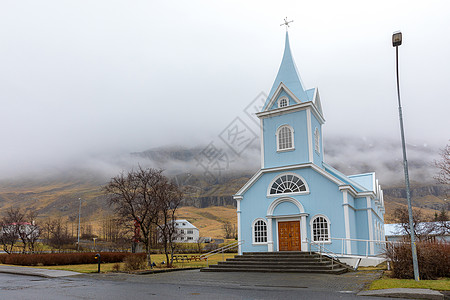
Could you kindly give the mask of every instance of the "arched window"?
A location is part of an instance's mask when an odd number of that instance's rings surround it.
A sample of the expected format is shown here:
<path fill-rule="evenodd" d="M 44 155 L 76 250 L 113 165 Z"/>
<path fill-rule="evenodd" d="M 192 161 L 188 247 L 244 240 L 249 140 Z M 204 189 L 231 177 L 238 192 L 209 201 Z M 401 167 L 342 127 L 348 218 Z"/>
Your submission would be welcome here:
<path fill-rule="evenodd" d="M 288 106 L 288 99 L 286 98 L 282 98 L 278 100 L 278 107 L 281 108 Z"/>
<path fill-rule="evenodd" d="M 267 225 L 265 220 L 261 219 L 258 219 L 254 221 L 253 226 L 253 243 L 267 243 Z"/>
<path fill-rule="evenodd" d="M 319 155 L 320 153 L 320 134 L 318 128 L 315 128 L 314 136 L 315 140 L 315 150 Z"/>
<path fill-rule="evenodd" d="M 278 151 L 283 150 L 289 150 L 294 148 L 293 129 L 288 125 L 284 125 L 280 127 L 279 127 L 277 131 L 277 149 Z"/>
<path fill-rule="evenodd" d="M 308 192 L 307 187 L 303 180 L 298 176 L 294 174 L 288 173 L 290 174 L 284 174 L 275 179 L 270 187 L 269 195 L 273 195 L 280 194 L 293 193 Z"/>
<path fill-rule="evenodd" d="M 315 242 L 330 242 L 330 223 L 328 219 L 324 216 L 320 215 L 313 217 L 311 224 L 312 234 L 312 240 Z"/>

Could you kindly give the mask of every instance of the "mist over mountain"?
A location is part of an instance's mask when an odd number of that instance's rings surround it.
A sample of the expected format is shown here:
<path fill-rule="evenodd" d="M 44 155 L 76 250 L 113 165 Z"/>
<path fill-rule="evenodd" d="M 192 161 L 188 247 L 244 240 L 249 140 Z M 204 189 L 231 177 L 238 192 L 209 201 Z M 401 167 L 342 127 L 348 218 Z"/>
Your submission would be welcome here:
<path fill-rule="evenodd" d="M 334 137 L 327 139 L 324 148 L 326 162 L 347 175 L 369 172 L 376 172 L 382 186 L 393 187 L 400 185 L 404 182 L 403 163 L 402 151 L 400 142 L 389 140 L 379 140 L 364 138 L 340 138 Z M 207 146 L 190 148 L 179 146 L 156 148 L 141 152 L 131 153 L 133 157 L 155 167 L 164 169 L 170 174 L 174 175 L 180 173 L 193 173 L 200 174 L 211 171 L 220 182 L 220 176 L 236 173 L 244 173 L 253 174 L 260 168 L 260 150 L 259 141 L 255 141 L 238 156 L 225 145 L 216 148 L 224 157 L 220 160 L 215 159 L 213 154 L 204 154 L 204 152 L 214 152 Z M 435 184 L 433 177 L 438 173 L 433 162 L 439 158 L 439 149 L 425 144 L 407 144 L 407 151 L 410 176 L 410 180 L 418 184 Z M 209 165 L 209 169 L 204 168 Z"/>
<path fill-rule="evenodd" d="M 140 166 L 164 169 L 166 174 L 171 177 L 180 185 L 188 187 L 188 191 L 183 202 L 184 205 L 199 207 L 216 206 L 235 206 L 232 196 L 260 168 L 260 143 L 256 140 L 238 155 L 225 144 L 215 141 L 203 146 L 192 147 L 176 146 L 162 147 L 120 155 L 97 156 L 70 166 L 65 166 L 44 170 L 40 173 L 35 171 L 18 177 L 4 178 L 0 181 L 0 212 L 15 206 L 37 209 L 41 216 L 65 216 L 73 219 L 78 211 L 79 199 L 82 198 L 82 215 L 86 217 L 99 216 L 112 213 L 101 188 L 112 177 Z M 384 190 L 387 210 L 387 220 L 395 208 L 406 204 L 405 196 L 401 144 L 394 141 L 359 138 L 328 138 L 325 144 L 325 161 L 347 175 L 375 171 Z M 437 171 L 433 164 L 434 160 L 439 158 L 439 149 L 424 144 L 414 145 L 409 144 L 408 149 L 408 159 L 412 190 L 413 205 L 426 209 L 429 214 L 447 204 L 445 200 L 448 192 L 448 187 L 436 184 L 433 178 Z"/>

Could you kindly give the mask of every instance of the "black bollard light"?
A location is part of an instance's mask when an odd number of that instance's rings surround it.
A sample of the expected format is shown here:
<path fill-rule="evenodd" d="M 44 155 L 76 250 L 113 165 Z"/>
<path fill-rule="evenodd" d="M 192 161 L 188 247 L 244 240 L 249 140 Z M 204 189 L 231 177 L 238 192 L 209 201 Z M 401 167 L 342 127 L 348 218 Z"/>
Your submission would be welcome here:
<path fill-rule="evenodd" d="M 95 256 L 95 258 L 98 262 L 98 273 L 100 273 L 101 256 L 100 255 L 98 252 Z"/>

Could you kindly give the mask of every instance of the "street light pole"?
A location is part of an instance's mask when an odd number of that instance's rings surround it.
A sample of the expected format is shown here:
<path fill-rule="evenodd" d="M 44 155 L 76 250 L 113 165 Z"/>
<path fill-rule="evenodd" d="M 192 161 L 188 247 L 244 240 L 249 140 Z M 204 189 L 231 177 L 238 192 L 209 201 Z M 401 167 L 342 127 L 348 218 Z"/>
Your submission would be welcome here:
<path fill-rule="evenodd" d="M 402 35 L 400 31 L 393 33 L 392 39 L 393 45 L 396 49 L 396 66 L 397 88 L 397 92 L 399 111 L 399 116 L 401 135 L 403 155 L 404 177 L 405 175 L 406 193 L 408 206 L 409 222 L 413 263 L 414 275 L 414 279 L 419 282 L 419 272 L 415 239 L 413 220 L 412 211 L 411 199 L 410 194 L 410 184 L 409 180 L 408 169 L 404 131 L 402 112 L 400 97 L 399 79 L 398 54 L 398 48 L 402 43 Z"/>
<path fill-rule="evenodd" d="M 80 226 L 81 210 L 81 198 L 79 198 L 79 215 L 78 226 L 77 241 L 78 239 L 77 244 L 77 251 L 79 251 L 80 235 Z"/>

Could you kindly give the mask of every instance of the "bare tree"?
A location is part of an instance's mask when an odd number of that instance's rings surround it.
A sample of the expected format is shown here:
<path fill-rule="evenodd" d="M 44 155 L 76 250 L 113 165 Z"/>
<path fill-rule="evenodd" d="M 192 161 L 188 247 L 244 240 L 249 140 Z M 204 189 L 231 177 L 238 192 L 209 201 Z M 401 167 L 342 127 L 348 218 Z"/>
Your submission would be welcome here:
<path fill-rule="evenodd" d="M 63 222 L 61 218 L 51 219 L 49 218 L 44 224 L 45 232 L 47 236 L 48 242 L 52 247 L 56 248 L 60 253 L 64 245 L 72 244 L 74 241 L 74 239 L 69 232 L 67 224 Z"/>
<path fill-rule="evenodd" d="M 150 168 L 145 170 L 140 166 L 136 171 L 132 170 L 126 174 L 123 173 L 115 177 L 103 188 L 105 193 L 109 195 L 109 204 L 114 207 L 117 214 L 124 220 L 130 222 L 135 222 L 139 225 L 141 239 L 145 246 L 147 257 L 147 263 L 151 266 L 150 246 L 156 235 L 160 235 L 163 243 L 166 255 L 167 261 L 169 261 L 168 256 L 169 248 L 173 253 L 173 238 L 176 233 L 176 229 L 174 223 L 176 211 L 181 202 L 182 194 L 178 187 L 162 174 L 163 171 Z"/>
<path fill-rule="evenodd" d="M 224 229 L 225 233 L 225 238 L 228 239 L 233 239 L 237 237 L 237 231 L 236 226 L 235 224 L 231 224 L 231 222 L 227 221 L 223 223 L 222 228 Z"/>
<path fill-rule="evenodd" d="M 113 247 L 116 249 L 123 249 L 129 247 L 129 244 L 132 238 L 131 237 L 132 229 L 129 223 L 131 222 L 126 222 L 121 218 L 114 216 L 109 216 L 102 220 L 101 229 L 101 237 L 104 241 L 111 242 Z"/>
<path fill-rule="evenodd" d="M 435 166 L 439 169 L 439 173 L 438 174 L 435 178 L 439 183 L 444 184 L 450 184 L 450 145 L 447 144 L 445 148 L 441 149 L 440 153 L 441 157 L 441 160 L 437 161 L 435 161 Z"/>
<path fill-rule="evenodd" d="M 8 253 L 12 253 L 13 250 L 20 238 L 20 227 L 25 220 L 25 214 L 18 208 L 11 208 L 7 210 L 2 220 L 2 228 L 0 234 L 0 241 L 3 247 L 3 250 Z M 25 252 L 26 243 L 23 247 L 23 252 Z"/>
<path fill-rule="evenodd" d="M 203 247 L 202 243 L 204 239 L 204 238 L 199 236 L 195 242 L 196 242 L 197 248 L 198 253 L 201 254 L 203 251 Z"/>
<path fill-rule="evenodd" d="M 23 243 L 23 252 L 27 252 L 27 248 L 32 254 L 35 250 L 35 245 L 40 235 L 40 231 L 38 226 L 36 223 L 36 219 L 38 214 L 36 210 L 31 210 L 25 215 L 25 219 L 29 222 L 22 222 L 19 227 L 19 235 Z"/>
<path fill-rule="evenodd" d="M 140 166 L 136 171 L 132 170 L 126 174 L 122 173 L 117 176 L 112 178 L 108 184 L 103 189 L 105 193 L 109 196 L 109 204 L 114 207 L 117 214 L 126 222 L 136 222 L 139 226 L 141 239 L 145 246 L 147 257 L 147 264 L 151 265 L 150 247 L 151 235 L 155 233 L 152 230 L 158 215 L 156 200 L 152 192 L 152 188 L 162 175 L 162 170 L 148 169 L 142 169 Z"/>
<path fill-rule="evenodd" d="M 22 240 L 22 253 L 26 253 L 28 249 L 33 252 L 35 243 L 39 236 L 39 230 L 35 222 L 37 214 L 36 210 L 32 210 L 27 213 L 23 212 L 20 208 L 10 208 L 5 214 L 1 221 L 2 225 L 0 233 L 0 242 L 2 245 L 5 252 L 11 253 L 19 240 Z"/>
<path fill-rule="evenodd" d="M 397 233 L 402 234 L 406 236 L 410 236 L 409 216 L 407 207 L 400 208 L 396 208 L 393 215 L 395 221 L 401 225 L 397 229 Z M 422 212 L 418 209 L 413 209 L 412 214 L 413 212 L 413 227 L 414 235 L 420 240 L 422 235 L 422 231 L 420 225 L 420 224 L 424 222 Z"/>
<path fill-rule="evenodd" d="M 44 222 L 40 223 L 42 224 L 41 229 L 41 236 L 45 238 L 45 242 L 48 246 L 50 243 L 51 232 L 52 224 L 52 220 L 51 218 L 47 218 Z"/>
<path fill-rule="evenodd" d="M 442 220 L 436 220 L 433 222 L 427 222 L 420 209 L 413 209 L 413 229 L 415 235 L 419 241 L 424 241 L 429 240 L 432 236 L 437 235 L 448 234 L 450 230 L 449 222 Z M 394 214 L 394 220 L 401 225 L 397 229 L 397 233 L 405 235 L 405 237 L 409 237 L 410 233 L 409 220 L 408 210 L 405 206 L 405 208 L 399 208 L 395 209 Z"/>
<path fill-rule="evenodd" d="M 92 224 L 88 223 L 89 224 L 84 223 L 81 229 L 81 238 L 89 240 L 95 237 L 97 237 L 93 232 Z"/>
<path fill-rule="evenodd" d="M 173 257 L 176 246 L 175 241 L 177 237 L 178 231 L 176 224 L 176 212 L 181 202 L 183 193 L 175 183 L 169 181 L 169 179 L 161 174 L 158 174 L 159 179 L 152 184 L 152 192 L 157 202 L 158 218 L 154 220 L 160 234 L 163 245 L 167 263 L 167 267 L 171 266 L 173 262 Z M 169 249 L 170 251 L 170 261 L 169 258 Z"/>

